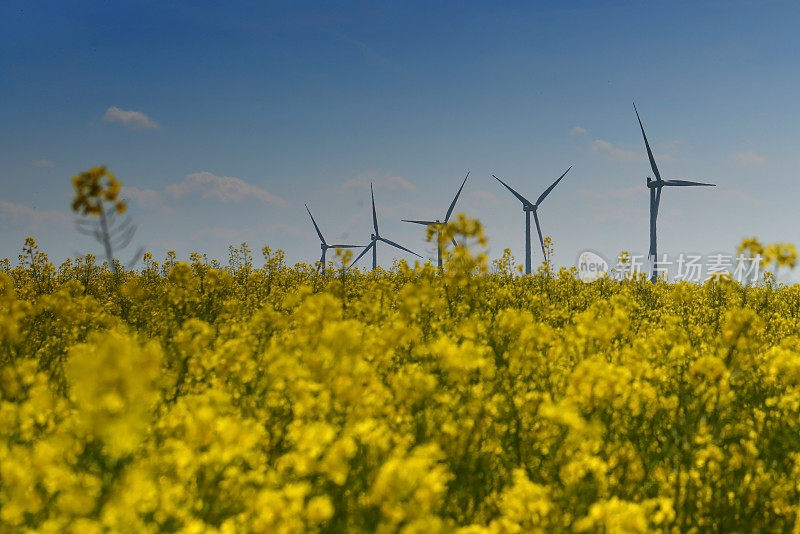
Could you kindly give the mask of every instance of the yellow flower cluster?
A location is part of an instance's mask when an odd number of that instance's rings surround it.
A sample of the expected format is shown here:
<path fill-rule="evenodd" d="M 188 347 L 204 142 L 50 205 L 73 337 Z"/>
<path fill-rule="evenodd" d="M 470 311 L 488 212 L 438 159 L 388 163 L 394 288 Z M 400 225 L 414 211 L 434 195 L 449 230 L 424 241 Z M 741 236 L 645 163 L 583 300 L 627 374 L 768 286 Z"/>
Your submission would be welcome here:
<path fill-rule="evenodd" d="M 84 215 L 99 216 L 103 210 L 103 201 L 113 204 L 117 213 L 122 214 L 126 211 L 127 206 L 125 202 L 118 199 L 122 186 L 113 173 L 107 170 L 106 166 L 97 166 L 72 177 L 72 181 L 75 191 L 75 197 L 72 202 L 72 210 Z"/>
<path fill-rule="evenodd" d="M 738 249 L 738 253 L 746 253 L 751 257 L 761 256 L 761 267 L 773 264 L 773 263 L 780 267 L 783 266 L 794 268 L 798 258 L 798 253 L 794 245 L 785 243 L 777 243 L 765 246 L 760 243 L 756 238 L 749 238 L 743 240 Z"/>
<path fill-rule="evenodd" d="M 607 279 L 583 284 L 572 270 L 544 267 L 532 276 L 517 277 L 510 252 L 490 267 L 484 253 L 463 245 L 485 246 L 480 223 L 460 217 L 440 229 L 445 243 L 460 243 L 447 253 L 444 269 L 398 263 L 391 270 L 318 272 L 313 265 L 284 266 L 283 255 L 264 247 L 264 267 L 257 267 L 247 246 L 231 249 L 231 265 L 224 267 L 196 253 L 188 264 L 169 254 L 162 264 L 147 254 L 142 271 L 110 271 L 88 256 L 53 266 L 31 239 L 15 268 L 5 261 L 0 276 L 0 532 L 172 532 L 263 533 L 342 532 L 501 534 L 543 532 L 800 532 L 800 287 L 767 283 L 742 286 L 728 279 L 701 285 Z"/>

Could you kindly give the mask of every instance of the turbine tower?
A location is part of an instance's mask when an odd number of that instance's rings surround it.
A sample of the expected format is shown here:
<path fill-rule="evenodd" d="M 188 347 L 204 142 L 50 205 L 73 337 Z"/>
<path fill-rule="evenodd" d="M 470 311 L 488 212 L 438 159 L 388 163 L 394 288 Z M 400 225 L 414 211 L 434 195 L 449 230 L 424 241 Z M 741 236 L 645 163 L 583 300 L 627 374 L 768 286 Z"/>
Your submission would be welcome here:
<path fill-rule="evenodd" d="M 531 239 L 530 218 L 532 212 L 534 218 L 543 254 L 545 260 L 547 260 L 546 252 L 537 212 L 539 205 L 572 168 L 571 165 L 562 175 L 539 196 L 535 203 L 531 202 L 509 186 L 499 178 L 494 175 L 491 175 L 509 190 L 515 196 L 522 202 L 523 210 L 526 215 L 526 251 L 526 274 L 531 274 Z"/>
<path fill-rule="evenodd" d="M 468 172 L 447 211 L 444 220 L 444 224 L 446 224 L 451 216 L 457 201 L 470 173 Z M 435 225 L 437 229 L 437 236 L 440 235 L 442 223 L 438 218 L 434 221 L 416 220 L 403 220 L 403 222 L 413 223 L 428 226 Z M 442 268 L 442 247 L 437 238 L 437 253 L 438 267 Z M 456 245 L 455 239 L 453 241 L 454 245 Z"/>
<path fill-rule="evenodd" d="M 374 233 L 370 237 L 371 242 L 367 245 L 351 264 L 353 265 L 372 248 L 373 270 L 377 269 L 377 259 L 376 244 L 380 241 L 421 258 L 421 256 L 410 250 L 400 245 L 381 236 L 379 232 L 375 204 L 373 187 L 372 183 L 370 184 L 372 203 L 372 212 Z"/>
<path fill-rule="evenodd" d="M 316 231 L 320 240 L 321 254 L 320 260 L 321 265 L 320 269 L 324 269 L 326 264 L 326 254 L 328 249 L 333 248 L 360 248 L 360 245 L 341 245 L 337 244 L 333 245 L 328 245 L 321 231 L 309 209 L 307 205 L 305 205 L 313 224 Z"/>
<path fill-rule="evenodd" d="M 651 282 L 655 283 L 657 279 L 657 242 L 656 225 L 662 187 L 667 186 L 715 186 L 715 184 L 697 182 L 682 180 L 663 180 L 658 169 L 637 109 L 634 102 L 634 107 L 643 137 L 652 171 L 657 179 L 653 180 L 649 175 L 646 180 L 647 186 L 650 190 L 650 240 L 649 255 L 652 265 Z"/>

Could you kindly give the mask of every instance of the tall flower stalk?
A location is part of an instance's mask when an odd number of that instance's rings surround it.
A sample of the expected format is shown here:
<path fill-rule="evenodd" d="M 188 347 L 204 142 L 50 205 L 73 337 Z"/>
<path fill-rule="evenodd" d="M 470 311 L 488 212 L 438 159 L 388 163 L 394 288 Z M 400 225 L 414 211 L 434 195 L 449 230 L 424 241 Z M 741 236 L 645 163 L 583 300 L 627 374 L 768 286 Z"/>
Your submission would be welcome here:
<path fill-rule="evenodd" d="M 125 248 L 131 241 L 136 231 L 136 227 L 129 218 L 119 219 L 127 211 L 127 203 L 119 197 L 122 186 L 113 173 L 104 166 L 97 166 L 72 177 L 72 182 L 76 192 L 72 202 L 71 209 L 83 217 L 75 222 L 79 232 L 93 237 L 103 245 L 108 263 L 115 273 L 119 275 L 119 269 L 113 251 Z M 139 253 L 138 251 L 131 263 L 135 263 Z"/>

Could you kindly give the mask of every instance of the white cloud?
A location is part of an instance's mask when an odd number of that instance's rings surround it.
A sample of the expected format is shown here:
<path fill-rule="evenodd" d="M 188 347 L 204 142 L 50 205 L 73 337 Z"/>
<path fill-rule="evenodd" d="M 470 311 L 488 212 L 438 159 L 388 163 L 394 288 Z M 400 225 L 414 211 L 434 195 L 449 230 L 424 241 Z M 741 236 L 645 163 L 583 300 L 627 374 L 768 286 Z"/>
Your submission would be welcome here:
<path fill-rule="evenodd" d="M 35 167 L 45 168 L 48 167 L 53 167 L 54 163 L 51 161 L 47 159 L 39 159 L 31 161 L 31 165 Z"/>
<path fill-rule="evenodd" d="M 284 199 L 270 193 L 264 188 L 248 183 L 241 179 L 235 177 L 217 176 L 209 172 L 204 171 L 187 175 L 183 181 L 177 184 L 168 186 L 165 190 L 168 195 L 178 198 L 191 194 L 198 193 L 204 198 L 216 199 L 222 202 L 239 202 L 249 198 L 259 200 L 263 202 L 280 206 L 289 206 Z"/>
<path fill-rule="evenodd" d="M 733 158 L 736 163 L 741 166 L 746 167 L 762 166 L 762 165 L 766 164 L 766 157 L 753 151 L 745 151 L 734 154 Z"/>
<path fill-rule="evenodd" d="M 131 186 L 123 186 L 121 193 L 121 197 L 126 200 L 131 200 L 135 202 L 140 209 L 151 211 L 160 211 L 166 213 L 172 210 L 165 205 L 165 194 L 151 189 L 141 189 Z"/>
<path fill-rule="evenodd" d="M 118 123 L 129 129 L 151 129 L 158 128 L 158 124 L 150 117 L 138 111 L 128 110 L 121 109 L 115 106 L 111 106 L 106 111 L 102 118 L 105 122 Z"/>
<path fill-rule="evenodd" d="M 596 153 L 603 154 L 608 160 L 619 162 L 636 162 L 644 160 L 644 156 L 636 152 L 627 151 L 616 147 L 607 141 L 598 139 L 592 143 L 592 150 Z"/>
<path fill-rule="evenodd" d="M 124 186 L 121 193 L 122 198 L 135 202 L 138 208 L 148 211 L 159 211 L 163 213 L 169 213 L 174 210 L 166 203 L 170 199 L 177 199 L 194 194 L 198 194 L 203 198 L 217 200 L 224 203 L 231 202 L 241 202 L 249 198 L 284 207 L 289 205 L 284 199 L 270 193 L 265 189 L 235 177 L 217 176 L 209 172 L 198 172 L 187 175 L 180 183 L 169 185 L 161 191 L 147 188 L 141 189 L 131 186 Z"/>
<path fill-rule="evenodd" d="M 584 128 L 580 126 L 576 126 L 571 129 L 570 134 L 572 136 L 579 136 L 586 135 L 588 131 Z"/>
<path fill-rule="evenodd" d="M 418 188 L 400 176 L 379 176 L 375 171 L 367 171 L 347 180 L 341 185 L 341 189 L 349 189 L 357 187 L 368 187 L 372 182 L 376 188 L 379 187 L 391 190 L 397 190 L 414 191 Z"/>
<path fill-rule="evenodd" d="M 642 152 L 628 151 L 620 148 L 605 140 L 598 139 L 593 142 L 591 147 L 593 152 L 601 154 L 611 161 L 624 163 L 631 162 L 647 161 L 646 152 L 643 147 Z M 674 161 L 674 158 L 665 154 L 655 154 L 655 158 L 657 162 L 668 161 Z"/>
<path fill-rule="evenodd" d="M 0 200 L 0 219 L 10 220 L 12 224 L 21 225 L 27 228 L 37 227 L 43 224 L 53 224 L 63 226 L 67 226 L 72 224 L 72 219 L 68 213 L 55 210 L 41 210 L 27 206 Z"/>

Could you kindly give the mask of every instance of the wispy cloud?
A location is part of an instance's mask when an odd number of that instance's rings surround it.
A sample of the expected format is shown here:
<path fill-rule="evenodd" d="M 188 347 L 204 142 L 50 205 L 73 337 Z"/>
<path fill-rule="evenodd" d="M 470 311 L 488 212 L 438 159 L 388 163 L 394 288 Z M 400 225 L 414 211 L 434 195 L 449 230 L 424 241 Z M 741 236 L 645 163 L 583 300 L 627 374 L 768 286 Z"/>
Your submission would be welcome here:
<path fill-rule="evenodd" d="M 625 222 L 639 224 L 648 217 L 648 191 L 643 182 L 642 184 L 625 188 L 598 190 L 580 189 L 578 193 L 590 201 L 595 215 L 594 219 L 599 223 L 610 222 Z M 743 204 L 762 206 L 763 202 L 745 191 L 739 189 L 697 188 L 695 194 L 706 195 L 718 204 L 729 204 L 735 206 Z M 669 217 L 676 217 L 681 214 L 680 208 L 676 206 L 666 206 L 662 205 L 660 211 L 659 225 L 670 225 Z M 683 180 L 692 180 L 692 177 L 679 176 Z"/>
<path fill-rule="evenodd" d="M 592 142 L 591 148 L 593 152 L 603 155 L 609 161 L 626 163 L 631 162 L 647 161 L 646 153 L 644 150 L 640 152 L 625 150 L 614 145 L 610 142 L 602 139 L 598 139 Z M 674 161 L 675 158 L 666 154 L 656 154 L 655 157 L 658 162 L 665 161 Z"/>
<path fill-rule="evenodd" d="M 177 198 L 193 194 L 200 194 L 202 198 L 213 199 L 223 202 L 240 202 L 246 199 L 255 199 L 266 203 L 284 207 L 288 206 L 288 202 L 282 198 L 272 194 L 262 187 L 246 182 L 239 178 L 227 176 L 218 176 L 206 171 L 188 174 L 181 183 L 168 186 L 165 190 L 168 195 Z"/>
<path fill-rule="evenodd" d="M 674 139 L 669 141 L 657 143 L 657 150 L 674 150 L 685 144 L 687 142 L 683 139 Z"/>
<path fill-rule="evenodd" d="M 748 192 L 741 189 L 722 187 L 698 187 L 696 193 L 704 195 L 718 204 L 724 202 L 736 205 L 746 204 L 747 205 L 764 205 L 764 201 Z M 691 178 L 680 177 L 686 179 L 691 180 Z"/>
<path fill-rule="evenodd" d="M 633 224 L 639 224 L 649 219 L 648 211 L 646 207 L 636 206 L 625 206 L 623 205 L 617 206 L 603 205 L 597 212 L 595 219 L 598 223 L 613 222 L 619 222 Z"/>
<path fill-rule="evenodd" d="M 766 157 L 753 151 L 743 151 L 733 155 L 733 159 L 738 166 L 749 167 L 761 166 L 766 164 Z"/>
<path fill-rule="evenodd" d="M 128 129 L 153 129 L 158 128 L 158 124 L 155 120 L 141 112 L 130 110 L 124 110 L 116 106 L 112 106 L 107 109 L 102 118 L 105 122 L 117 123 Z"/>
<path fill-rule="evenodd" d="M 30 164 L 35 167 L 44 168 L 51 167 L 55 166 L 53 162 L 47 159 L 38 159 L 37 160 L 33 160 Z"/>
<path fill-rule="evenodd" d="M 576 126 L 571 129 L 570 134 L 572 136 L 582 136 L 587 134 L 587 130 L 584 128 L 580 126 Z"/>
<path fill-rule="evenodd" d="M 365 60 L 371 63 L 385 67 L 405 76 L 414 79 L 419 79 L 418 75 L 410 71 L 395 61 L 377 52 L 374 48 L 363 42 L 341 33 L 337 32 L 332 32 L 336 37 L 353 46 L 360 52 Z"/>
<path fill-rule="evenodd" d="M 168 213 L 173 210 L 167 206 L 165 202 L 166 197 L 165 193 L 156 191 L 152 189 L 140 189 L 133 186 L 123 186 L 120 196 L 124 199 L 135 202 L 140 209 L 148 211 L 159 211 L 163 213 Z"/>
<path fill-rule="evenodd" d="M 718 196 L 726 200 L 730 201 L 746 203 L 749 204 L 762 205 L 765 203 L 760 199 L 747 192 L 740 189 L 719 189 L 718 191 L 714 191 Z"/>
<path fill-rule="evenodd" d="M 11 222 L 11 224 L 17 225 L 26 228 L 37 228 L 44 224 L 53 224 L 63 226 L 67 226 L 72 224 L 72 218 L 68 213 L 55 210 L 41 210 L 23 205 L 0 200 L 0 219 Z"/>
<path fill-rule="evenodd" d="M 168 205 L 168 200 L 174 200 L 193 195 L 198 195 L 202 198 L 215 200 L 225 203 L 231 202 L 236 203 L 251 199 L 278 206 L 285 207 L 289 205 L 284 199 L 271 193 L 262 187 L 249 183 L 239 178 L 215 175 L 209 172 L 204 171 L 187 175 L 181 182 L 169 185 L 160 191 L 148 188 L 142 189 L 131 186 L 124 186 L 121 193 L 122 198 L 135 202 L 136 206 L 142 210 L 169 213 L 173 211 L 172 207 Z"/>
<path fill-rule="evenodd" d="M 444 214 L 438 215 L 439 209 L 435 208 L 428 208 L 409 202 L 404 202 L 393 205 L 376 202 L 376 209 L 380 223 L 382 219 L 391 220 L 396 224 L 397 219 L 410 218 L 416 219 L 441 217 Z M 371 212 L 363 212 L 368 214 L 370 224 L 371 222 Z"/>
<path fill-rule="evenodd" d="M 637 162 L 642 160 L 643 156 L 636 152 L 627 151 L 614 146 L 611 142 L 599 139 L 592 142 L 592 150 L 596 153 L 601 154 L 611 161 L 622 162 Z"/>
<path fill-rule="evenodd" d="M 396 190 L 415 191 L 417 187 L 400 176 L 382 176 L 374 171 L 367 171 L 347 180 L 340 185 L 341 189 L 345 190 L 360 187 L 368 187 L 372 182 L 376 188 L 384 188 L 388 190 Z"/>
<path fill-rule="evenodd" d="M 493 193 L 485 190 L 472 190 L 465 197 L 466 202 L 464 203 L 474 207 L 481 207 L 489 205 L 498 205 L 502 203 L 499 197 Z"/>
<path fill-rule="evenodd" d="M 622 188 L 593 190 L 585 189 L 580 189 L 579 194 L 590 201 L 591 209 L 594 214 L 594 220 L 599 223 L 614 222 L 620 222 L 632 224 L 638 224 L 642 219 L 647 217 L 646 199 L 648 194 L 646 188 L 643 184 Z"/>
<path fill-rule="evenodd" d="M 626 188 L 599 190 L 593 190 L 581 189 L 578 191 L 581 195 L 594 200 L 629 200 L 647 197 L 647 190 L 643 183 L 641 186 L 633 186 Z"/>
<path fill-rule="evenodd" d="M 199 230 L 190 236 L 190 240 L 200 240 L 208 238 L 226 241 L 231 244 L 249 241 L 253 243 L 262 242 L 267 238 L 290 235 L 296 238 L 308 233 L 302 229 L 293 225 L 282 223 L 276 223 L 271 225 L 260 225 L 243 228 L 217 227 L 204 228 Z"/>

